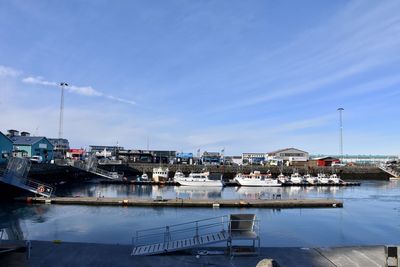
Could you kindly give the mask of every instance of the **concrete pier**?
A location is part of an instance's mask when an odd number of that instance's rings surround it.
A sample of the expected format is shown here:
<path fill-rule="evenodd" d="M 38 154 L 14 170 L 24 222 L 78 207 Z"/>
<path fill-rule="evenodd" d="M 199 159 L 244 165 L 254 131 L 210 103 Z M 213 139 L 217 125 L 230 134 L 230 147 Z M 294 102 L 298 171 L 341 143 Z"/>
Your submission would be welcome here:
<path fill-rule="evenodd" d="M 178 253 L 156 256 L 138 256 L 134 257 L 130 256 L 131 246 L 125 245 L 78 243 L 60 242 L 36 241 L 32 241 L 31 257 L 28 261 L 28 266 L 42 267 L 53 266 L 63 267 L 76 266 L 95 266 L 100 267 L 113 266 L 117 267 L 134 266 L 224 266 L 255 266 L 261 261 L 265 259 L 273 259 L 277 266 L 284 267 L 292 267 L 306 266 L 311 267 L 384 266 L 386 262 L 385 251 L 385 246 L 341 247 L 324 248 L 272 247 L 261 248 L 260 255 L 256 256 L 240 256 L 230 257 L 225 254 L 225 248 L 200 248 Z"/>
<path fill-rule="evenodd" d="M 30 197 L 26 198 L 19 198 L 20 201 L 26 201 L 30 203 L 56 204 L 73 205 L 96 205 L 127 206 L 158 207 L 199 207 L 222 208 L 294 208 L 330 208 L 343 207 L 343 202 L 338 200 L 330 199 L 258 199 L 254 200 L 244 199 L 229 199 L 225 200 L 217 199 L 183 199 L 179 198 L 173 199 L 141 199 L 129 198 L 77 197 L 57 197 L 51 198 L 35 197 L 33 198 Z"/>

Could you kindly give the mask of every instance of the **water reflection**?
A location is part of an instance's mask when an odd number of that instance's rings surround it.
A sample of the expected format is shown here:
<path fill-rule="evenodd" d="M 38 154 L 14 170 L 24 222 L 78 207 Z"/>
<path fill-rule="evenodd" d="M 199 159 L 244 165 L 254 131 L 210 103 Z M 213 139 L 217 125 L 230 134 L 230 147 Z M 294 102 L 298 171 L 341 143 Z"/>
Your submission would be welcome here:
<path fill-rule="evenodd" d="M 338 198 L 344 200 L 344 207 L 340 209 L 290 209 L 274 210 L 270 209 L 186 208 L 85 206 L 59 205 L 47 205 L 5 204 L 0 206 L 0 225 L 4 237 L 17 239 L 48 240 L 60 239 L 64 241 L 129 244 L 134 230 L 161 226 L 234 213 L 256 213 L 261 222 L 261 241 L 263 246 L 323 246 L 346 245 L 367 245 L 397 243 L 400 235 L 400 182 L 380 182 L 364 182 L 360 187 L 295 187 L 269 188 L 245 187 L 209 188 L 171 187 L 124 185 L 85 184 L 78 187 L 60 188 L 57 193 L 72 196 L 97 196 L 98 192 L 106 197 L 155 198 L 159 196 L 172 199 L 178 197 L 189 198 L 236 199 L 240 198 L 257 199 L 268 199 L 278 194 L 283 198 Z"/>
<path fill-rule="evenodd" d="M 299 186 L 283 187 L 227 187 L 223 188 L 219 187 L 204 187 L 182 186 L 158 186 L 154 185 L 112 184 L 93 184 L 89 183 L 77 187 L 67 188 L 58 190 L 57 195 L 62 196 L 117 197 L 153 198 L 160 197 L 165 199 L 182 198 L 214 199 L 218 198 L 231 199 L 243 198 L 252 199 L 270 199 L 277 195 L 281 195 L 282 198 L 313 198 L 318 197 L 329 198 L 342 198 L 344 192 L 348 192 L 352 188 L 339 187 L 331 186 L 327 187 L 321 186 L 315 186 L 303 187 Z M 383 188 L 388 190 L 392 187 L 384 186 Z M 398 185 L 392 185 L 393 189 Z"/>
<path fill-rule="evenodd" d="M 222 192 L 223 188 L 219 187 L 203 187 L 181 186 L 175 186 L 174 189 L 177 198 L 206 199 L 212 199 L 221 198 L 222 196 Z"/>

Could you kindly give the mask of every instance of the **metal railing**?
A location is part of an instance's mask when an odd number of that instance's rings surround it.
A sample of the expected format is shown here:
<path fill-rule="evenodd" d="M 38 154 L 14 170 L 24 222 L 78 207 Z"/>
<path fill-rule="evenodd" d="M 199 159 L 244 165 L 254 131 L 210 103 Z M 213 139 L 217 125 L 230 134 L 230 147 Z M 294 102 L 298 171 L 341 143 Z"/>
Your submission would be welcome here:
<path fill-rule="evenodd" d="M 185 223 L 170 225 L 164 227 L 160 227 L 141 230 L 136 231 L 135 235 L 132 239 L 132 245 L 135 246 L 163 243 L 165 244 L 169 242 L 174 241 L 181 240 L 187 238 L 197 238 L 202 235 L 219 232 L 227 231 L 228 229 L 229 220 L 228 216 L 221 216 L 219 217 L 214 217 Z"/>
<path fill-rule="evenodd" d="M 97 167 L 97 163 L 93 163 L 95 162 L 92 160 L 88 162 L 78 161 L 74 161 L 72 165 L 74 167 L 80 169 L 111 179 L 115 180 L 124 178 L 123 177 L 123 175 L 116 172 L 113 172 L 107 171 Z"/>
<path fill-rule="evenodd" d="M 24 158 L 14 158 L 10 158 L 10 159 L 7 165 L 6 170 L 2 171 L 0 176 L 0 180 L 5 183 L 24 189 L 36 194 L 39 194 L 43 196 L 50 197 L 55 189 L 50 185 L 46 184 L 42 182 L 27 178 L 31 163 L 30 163 L 28 159 Z"/>
<path fill-rule="evenodd" d="M 257 219 L 244 219 L 232 220 L 232 218 L 229 222 L 229 228 L 228 226 L 229 231 L 229 235 L 232 236 L 232 233 L 239 233 L 254 232 L 258 237 L 260 232 L 259 220 Z M 245 223 L 251 224 L 251 227 L 237 227 L 233 228 L 231 227 L 232 223 L 239 223 L 239 225 Z"/>

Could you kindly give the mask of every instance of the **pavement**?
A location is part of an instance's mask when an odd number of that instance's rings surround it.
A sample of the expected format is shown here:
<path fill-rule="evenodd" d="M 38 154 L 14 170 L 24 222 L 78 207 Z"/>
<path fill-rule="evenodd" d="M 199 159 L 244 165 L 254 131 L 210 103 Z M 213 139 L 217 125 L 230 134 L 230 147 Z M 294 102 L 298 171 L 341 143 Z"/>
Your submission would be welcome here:
<path fill-rule="evenodd" d="M 32 241 L 31 257 L 28 261 L 28 266 L 41 267 L 94 266 L 98 267 L 141 266 L 189 266 L 255 266 L 264 259 L 272 259 L 277 263 L 275 266 L 287 267 L 296 266 L 323 267 L 340 266 L 360 266 L 364 267 L 375 266 L 385 266 L 386 259 L 384 246 L 341 247 L 323 248 L 295 248 L 279 247 L 275 248 L 271 247 L 261 248 L 260 255 L 252 256 L 229 256 L 224 253 L 224 248 L 207 248 L 210 250 L 199 249 L 166 255 L 146 256 L 130 256 L 132 247 L 128 245 L 97 244 L 87 243 L 58 242 L 40 241 Z"/>

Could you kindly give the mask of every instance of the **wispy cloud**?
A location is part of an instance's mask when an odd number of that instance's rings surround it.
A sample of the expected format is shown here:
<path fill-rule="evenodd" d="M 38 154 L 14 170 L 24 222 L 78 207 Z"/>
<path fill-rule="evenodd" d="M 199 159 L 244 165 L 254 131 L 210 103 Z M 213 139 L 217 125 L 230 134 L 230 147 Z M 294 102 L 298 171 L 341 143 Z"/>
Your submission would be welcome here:
<path fill-rule="evenodd" d="M 244 97 L 238 97 L 226 105 L 220 105 L 205 112 L 213 113 L 241 108 L 291 97 L 313 92 L 325 90 L 341 82 L 352 80 L 356 77 L 364 79 L 374 79 L 369 75 L 370 71 L 384 68 L 391 64 L 400 62 L 400 54 L 398 50 L 400 43 L 400 19 L 397 12 L 400 7 L 400 1 L 386 1 L 378 4 L 367 1 L 354 1 L 348 3 L 346 7 L 329 20 L 324 22 L 319 26 L 301 34 L 286 45 L 259 55 L 258 59 L 243 66 L 239 69 L 241 75 L 233 75 L 233 82 L 228 86 Z"/>
<path fill-rule="evenodd" d="M 0 65 L 0 78 L 1 76 L 5 77 L 3 76 L 8 76 L 15 77 L 20 75 L 21 73 L 21 72 L 12 68 L 6 66 Z"/>
<path fill-rule="evenodd" d="M 136 104 L 136 102 L 132 100 L 120 98 L 115 96 L 106 94 L 97 90 L 90 86 L 80 86 L 70 85 L 65 87 L 66 90 L 72 93 L 90 97 L 102 97 L 115 101 L 127 104 L 134 105 Z M 29 76 L 22 79 L 22 82 L 30 84 L 40 85 L 47 86 L 55 87 L 59 86 L 59 83 L 52 81 L 48 81 L 43 78 L 44 77 L 38 76 Z"/>

